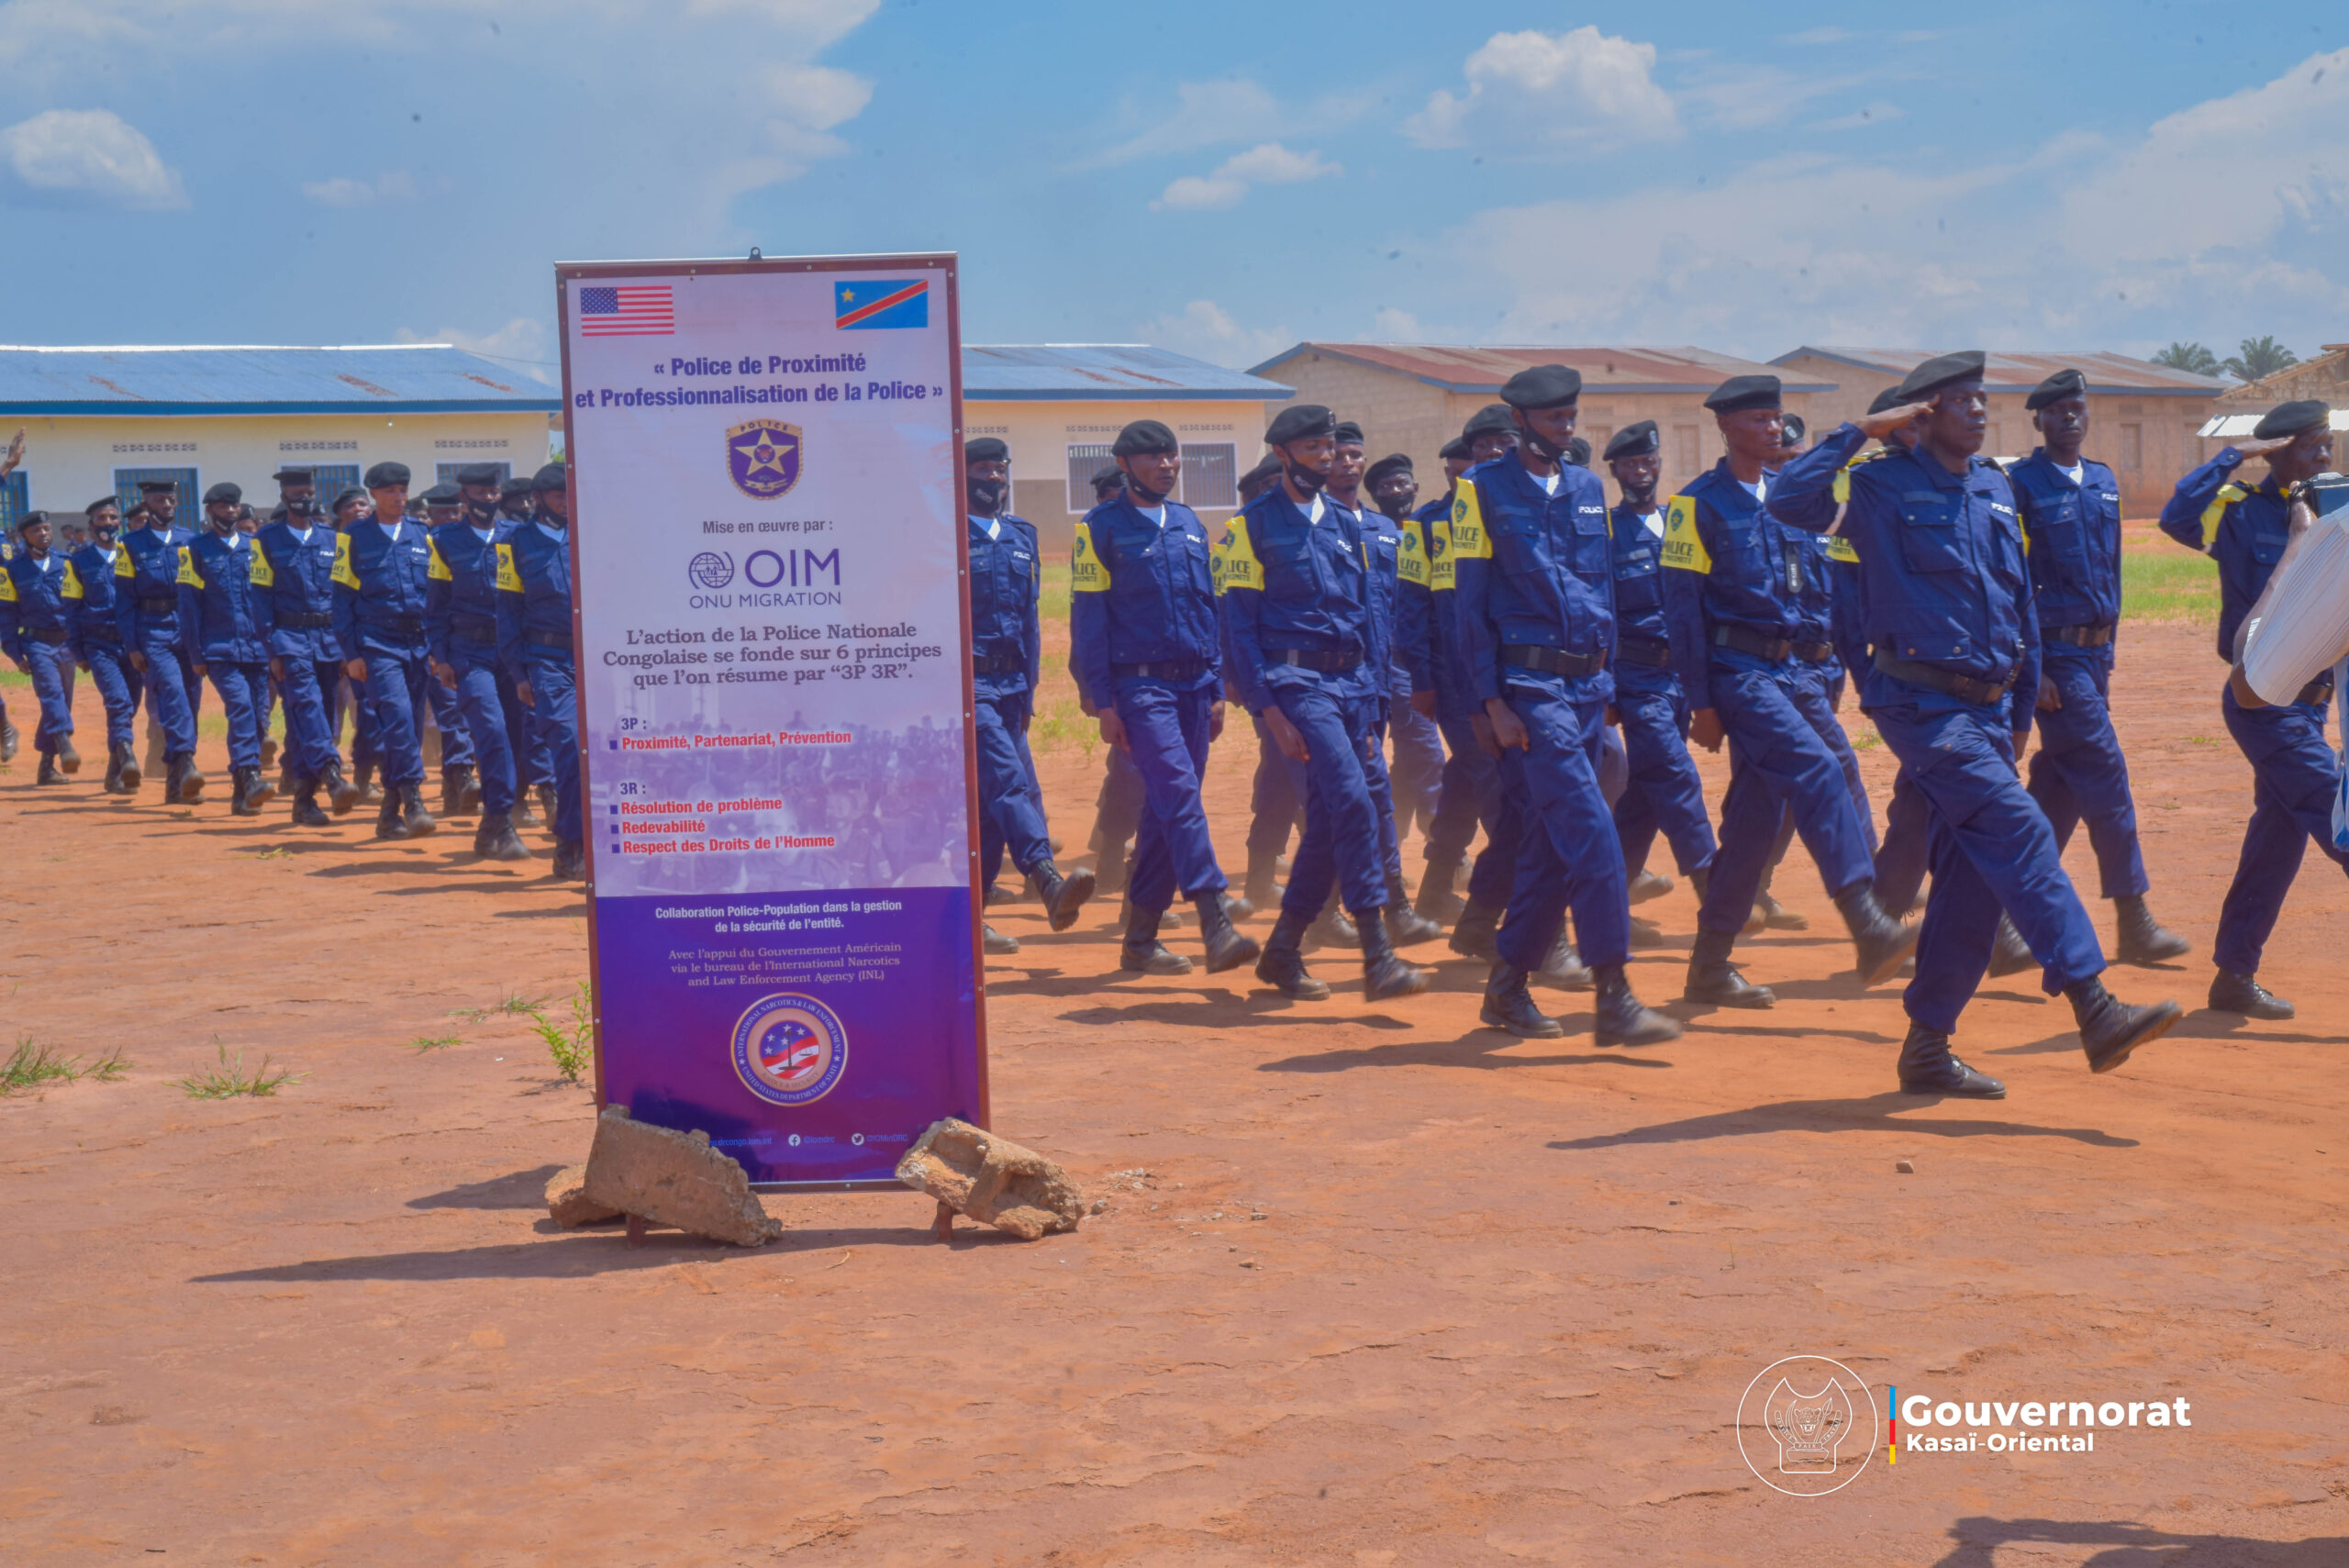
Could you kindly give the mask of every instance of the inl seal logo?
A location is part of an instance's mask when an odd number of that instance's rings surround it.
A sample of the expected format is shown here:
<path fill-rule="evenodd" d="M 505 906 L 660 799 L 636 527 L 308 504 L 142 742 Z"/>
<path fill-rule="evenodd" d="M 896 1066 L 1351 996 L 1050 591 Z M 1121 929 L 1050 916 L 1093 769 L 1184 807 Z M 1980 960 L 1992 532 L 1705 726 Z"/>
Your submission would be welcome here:
<path fill-rule="evenodd" d="M 801 473 L 802 433 L 798 428 L 781 421 L 759 418 L 734 427 L 727 432 L 729 471 L 736 486 L 753 498 L 771 499 L 783 495 L 795 486 Z"/>
<path fill-rule="evenodd" d="M 844 1073 L 847 1056 L 846 1032 L 836 1014 L 822 1003 L 801 994 L 774 994 L 761 998 L 743 1012 L 731 1035 L 730 1054 L 736 1073 L 750 1092 L 770 1103 L 791 1107 L 813 1103 L 832 1090 Z"/>

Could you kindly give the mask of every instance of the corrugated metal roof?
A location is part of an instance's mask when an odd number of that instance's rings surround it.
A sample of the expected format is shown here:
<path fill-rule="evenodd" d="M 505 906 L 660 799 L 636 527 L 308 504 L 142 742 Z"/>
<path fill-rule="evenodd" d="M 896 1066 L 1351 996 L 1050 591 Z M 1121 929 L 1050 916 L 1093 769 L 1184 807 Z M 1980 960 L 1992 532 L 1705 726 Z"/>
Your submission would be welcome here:
<path fill-rule="evenodd" d="M 133 415 L 284 413 L 554 411 L 562 407 L 560 394 L 496 362 L 447 345 L 392 345 L 354 347 L 163 346 L 0 347 L 0 415 Z"/>
<path fill-rule="evenodd" d="M 1259 375 L 1302 353 L 1309 352 L 1395 372 L 1456 394 L 1490 395 L 1518 372 L 1535 365 L 1559 362 L 1581 372 L 1586 390 L 1631 393 L 1706 393 L 1734 374 L 1774 373 L 1771 366 L 1690 346 L 1657 347 L 1600 346 L 1596 347 L 1408 345 L 1308 341 L 1251 369 Z M 1829 391 L 1833 383 L 1786 383 L 1787 392 Z"/>
<path fill-rule="evenodd" d="M 962 350 L 963 395 L 971 401 L 1174 400 L 1284 400 L 1295 395 L 1291 387 L 1143 344 L 1045 344 L 988 345 L 964 344 Z"/>
<path fill-rule="evenodd" d="M 1995 392 L 2028 391 L 2060 369 L 2076 368 L 2087 378 L 2090 392 L 2136 395 L 2215 396 L 2233 384 L 2222 379 L 2199 375 L 2123 355 L 2101 351 L 2029 353 L 1999 350 L 1986 353 L 1985 389 Z M 1808 355 L 1851 366 L 1872 376 L 1896 383 L 1938 350 L 1804 346 L 1771 361 L 1775 366 Z"/>

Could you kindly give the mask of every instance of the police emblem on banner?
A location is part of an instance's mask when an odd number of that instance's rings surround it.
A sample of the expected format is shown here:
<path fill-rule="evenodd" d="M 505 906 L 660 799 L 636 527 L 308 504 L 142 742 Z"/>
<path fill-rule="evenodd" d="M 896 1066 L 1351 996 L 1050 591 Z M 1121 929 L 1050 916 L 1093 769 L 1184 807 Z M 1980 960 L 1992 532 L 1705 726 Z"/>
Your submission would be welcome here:
<path fill-rule="evenodd" d="M 802 433 L 796 426 L 763 417 L 735 426 L 727 432 L 729 473 L 739 489 L 756 499 L 773 499 L 790 492 L 801 475 Z"/>
<path fill-rule="evenodd" d="M 822 1003 L 802 994 L 774 994 L 761 998 L 745 1010 L 732 1031 L 730 1057 L 739 1078 L 751 1093 L 768 1103 L 788 1106 L 805 1106 L 821 1098 L 838 1084 L 844 1072 L 848 1053 L 845 1031 L 837 1015 Z"/>

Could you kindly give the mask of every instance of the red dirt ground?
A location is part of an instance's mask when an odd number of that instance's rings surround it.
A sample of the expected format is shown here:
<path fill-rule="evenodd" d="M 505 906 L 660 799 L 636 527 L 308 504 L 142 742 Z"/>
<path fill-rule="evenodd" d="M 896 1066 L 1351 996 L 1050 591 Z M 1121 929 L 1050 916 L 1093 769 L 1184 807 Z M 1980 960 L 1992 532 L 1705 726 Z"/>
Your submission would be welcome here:
<path fill-rule="evenodd" d="M 941 1247 L 918 1195 L 771 1199 L 788 1234 L 760 1251 L 551 1229 L 541 1184 L 586 1151 L 592 1107 L 517 1018 L 451 1013 L 565 992 L 585 971 L 580 892 L 467 858 L 465 825 L 417 844 L 375 845 L 359 822 L 313 833 L 158 804 L 32 785 L 30 749 L 0 776 L 6 969 L 0 1037 L 129 1055 L 128 1079 L 26 1090 L 0 1101 L 7 1221 L 0 1562 L 51 1564 L 1438 1563 L 2169 1564 L 2337 1568 L 2349 1562 L 2340 1218 L 2349 1152 L 2343 880 L 2315 859 L 2293 893 L 2265 976 L 2301 1007 L 2296 1023 L 2245 1027 L 2199 1009 L 2208 961 L 2112 976 L 2124 996 L 2187 1003 L 2186 1025 L 2110 1078 L 2086 1073 L 2064 1008 L 2015 981 L 1988 984 L 1958 1044 L 2011 1086 L 2004 1104 L 1914 1102 L 1891 1093 L 1898 991 L 1856 991 L 1823 894 L 1798 852 L 1779 886 L 1813 931 L 1750 942 L 1748 971 L 1785 998 L 1771 1015 L 1701 1015 L 1679 1042 L 1639 1053 L 1589 1050 L 1586 1005 L 1567 999 L 1568 1040 L 1525 1043 L 1475 1029 L 1475 966 L 1446 962 L 1434 994 L 1396 1005 L 1288 1006 L 1236 977 L 1114 980 L 1110 910 L 1055 937 L 1030 904 L 996 912 L 1026 951 L 989 965 L 996 1126 L 1062 1160 L 1108 1208 L 1073 1235 L 1024 1245 L 966 1228 Z M 2102 1432 L 2093 1455 L 1883 1455 L 1831 1498 L 1779 1496 L 1741 1462 L 1732 1427 L 1742 1391 L 1765 1364 L 1798 1351 L 1837 1357 L 1876 1385 L 1955 1400 L 2188 1398 L 2192 1428 Z M 2206 629 L 2132 628 L 2117 687 L 2161 915 L 2207 951 L 2251 789 L 2220 723 Z M 214 1063 L 216 1043 L 300 1073 L 275 1098 L 195 1101 L 173 1082 Z M 1652 1002 L 1675 995 L 1694 909 L 1686 889 L 1646 907 L 1675 942 L 1633 968 Z M 1046 763 L 1058 830 L 1082 843 L 1097 767 L 1071 750 Z M 1217 834 L 1238 856 L 1248 748 L 1224 744 L 1211 783 Z M 1881 804 L 1890 768 L 1879 746 L 1863 752 Z"/>

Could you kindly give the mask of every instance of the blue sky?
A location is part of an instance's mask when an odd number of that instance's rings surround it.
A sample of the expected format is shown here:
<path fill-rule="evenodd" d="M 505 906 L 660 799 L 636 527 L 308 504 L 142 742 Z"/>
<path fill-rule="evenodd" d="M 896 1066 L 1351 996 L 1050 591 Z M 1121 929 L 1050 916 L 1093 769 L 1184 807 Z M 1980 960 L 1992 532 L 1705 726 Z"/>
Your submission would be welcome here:
<path fill-rule="evenodd" d="M 1304 338 L 1445 341 L 1692 343 L 1761 358 L 1807 342 L 2149 350 L 2176 337 L 2217 346 L 2270 331 L 2304 354 L 2349 338 L 2349 27 L 2337 5 L 1986 5 L 1930 10 L 1659 4 L 1606 10 L 1543 4 L 974 4 L 965 0 L 8 0 L 0 6 L 0 190 L 11 341 L 318 342 L 453 340 L 523 362 L 551 360 L 551 261 L 607 257 L 952 249 L 964 253 L 965 338 L 975 340 L 1144 340 L 1242 365 Z"/>

